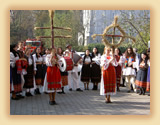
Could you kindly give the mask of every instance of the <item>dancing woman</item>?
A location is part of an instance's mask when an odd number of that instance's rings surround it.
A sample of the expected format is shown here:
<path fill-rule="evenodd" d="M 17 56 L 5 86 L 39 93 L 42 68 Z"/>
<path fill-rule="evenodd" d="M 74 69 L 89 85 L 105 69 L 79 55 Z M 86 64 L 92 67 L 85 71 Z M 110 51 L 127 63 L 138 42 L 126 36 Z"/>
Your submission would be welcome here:
<path fill-rule="evenodd" d="M 115 57 L 110 55 L 110 50 L 112 50 L 108 47 L 105 47 L 104 49 L 104 53 L 102 57 L 101 58 L 102 74 L 101 82 L 100 87 L 100 95 L 104 95 L 106 96 L 105 101 L 107 103 L 111 103 L 110 95 L 111 97 L 111 95 L 115 95 L 116 93 L 116 74 L 115 67 L 113 67 L 118 65 L 118 64 L 115 58 Z"/>
<path fill-rule="evenodd" d="M 56 49 L 54 49 L 56 48 L 52 49 L 51 54 L 48 54 L 46 57 L 47 72 L 47 76 L 46 74 L 48 84 L 47 91 L 49 94 L 50 99 L 49 104 L 51 105 L 55 105 L 56 103 L 55 98 L 56 92 L 61 91 L 61 76 L 58 64 L 58 59 L 59 59 L 56 53 Z"/>

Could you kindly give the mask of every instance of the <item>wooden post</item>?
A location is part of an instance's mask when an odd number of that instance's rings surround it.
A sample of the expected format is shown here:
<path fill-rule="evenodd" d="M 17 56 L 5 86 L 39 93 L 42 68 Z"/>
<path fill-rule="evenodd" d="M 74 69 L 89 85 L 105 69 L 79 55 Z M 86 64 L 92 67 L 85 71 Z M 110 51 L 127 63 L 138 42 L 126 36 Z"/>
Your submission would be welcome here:
<path fill-rule="evenodd" d="M 52 48 L 54 48 L 54 38 L 70 38 L 73 37 L 69 35 L 67 36 L 54 36 L 54 29 L 58 29 L 67 30 L 71 31 L 71 28 L 67 27 L 66 28 L 62 27 L 54 27 L 53 23 L 54 23 L 53 19 L 54 15 L 54 11 L 53 10 L 49 10 L 49 13 L 51 25 L 50 27 L 36 27 L 33 29 L 37 30 L 35 29 L 50 29 L 51 31 L 51 35 L 49 36 L 37 36 L 40 38 L 51 38 Z"/>

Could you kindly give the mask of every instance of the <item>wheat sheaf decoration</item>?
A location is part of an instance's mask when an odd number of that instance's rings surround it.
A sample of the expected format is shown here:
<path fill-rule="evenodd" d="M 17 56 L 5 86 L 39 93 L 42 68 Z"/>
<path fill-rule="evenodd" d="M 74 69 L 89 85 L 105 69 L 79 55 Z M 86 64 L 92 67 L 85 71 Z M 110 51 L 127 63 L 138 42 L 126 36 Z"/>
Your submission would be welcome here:
<path fill-rule="evenodd" d="M 55 10 L 48 10 L 49 12 L 49 17 L 52 18 L 54 17 L 54 14 Z"/>
<path fill-rule="evenodd" d="M 104 34 L 93 34 L 92 37 L 94 41 L 97 36 L 101 36 L 102 37 L 102 41 L 106 47 L 107 46 L 108 46 L 112 48 L 116 48 L 120 46 L 123 41 L 127 38 L 133 39 L 132 40 L 134 43 L 136 41 L 135 38 L 132 37 L 127 35 L 124 31 L 119 25 L 118 23 L 117 25 L 118 17 L 119 16 L 115 16 L 114 19 L 113 23 L 105 28 L 104 32 L 102 33 Z M 115 28 L 116 28 L 120 31 L 121 35 L 115 35 Z M 115 37 L 120 37 L 120 41 L 119 39 L 118 43 L 113 43 L 115 42 L 113 38 Z M 114 28 L 114 33 L 112 34 L 108 34 L 108 31 L 112 28 Z M 112 37 L 113 41 L 112 39 L 112 43 L 111 43 L 106 39 L 106 35 L 108 37 Z"/>

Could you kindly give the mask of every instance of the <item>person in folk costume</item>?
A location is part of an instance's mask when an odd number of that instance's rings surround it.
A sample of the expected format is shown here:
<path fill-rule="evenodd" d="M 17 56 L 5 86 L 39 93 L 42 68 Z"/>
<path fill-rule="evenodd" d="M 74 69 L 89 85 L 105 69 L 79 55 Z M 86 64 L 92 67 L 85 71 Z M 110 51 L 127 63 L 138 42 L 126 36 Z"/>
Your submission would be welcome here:
<path fill-rule="evenodd" d="M 136 90 L 135 85 L 135 81 L 136 73 L 135 68 L 137 65 L 136 60 L 136 56 L 134 52 L 133 51 L 132 47 L 131 47 L 127 48 L 127 49 L 125 53 L 125 59 L 126 57 L 125 62 L 125 63 L 123 71 L 123 75 L 125 76 L 125 80 L 128 90 L 127 92 L 129 93 L 131 90 L 131 83 L 135 92 Z"/>
<path fill-rule="evenodd" d="M 139 63 L 141 58 L 141 54 L 139 54 L 137 48 L 133 48 L 133 52 L 135 53 L 136 59 L 136 63 L 138 63 L 134 65 L 136 65 L 135 69 L 136 73 L 136 75 L 139 69 Z M 131 89 L 133 92 L 133 87 L 131 83 Z M 138 91 L 137 92 L 138 94 Z"/>
<path fill-rule="evenodd" d="M 10 64 L 10 93 L 12 93 L 12 72 L 11 61 Z"/>
<path fill-rule="evenodd" d="M 115 66 L 118 66 L 118 64 L 114 55 L 113 57 L 110 53 L 111 50 L 110 47 L 105 47 L 104 49 L 104 53 L 102 57 L 101 58 L 102 75 L 101 79 L 100 90 L 100 95 L 105 95 L 105 102 L 107 103 L 111 103 L 110 95 L 111 97 L 111 95 L 115 95 L 116 93 L 116 73 Z"/>
<path fill-rule="evenodd" d="M 69 91 L 72 91 L 72 86 L 71 83 L 73 79 L 73 86 L 76 90 L 77 91 L 81 92 L 84 91 L 80 89 L 79 84 L 78 68 L 78 64 L 74 64 L 73 70 L 72 71 L 68 71 L 68 79 Z M 73 58 L 73 53 L 77 53 L 76 52 L 72 50 L 72 48 L 71 44 L 70 44 L 66 45 L 66 47 L 67 48 L 64 52 L 64 55 L 67 56 L 69 56 L 72 60 Z"/>
<path fill-rule="evenodd" d="M 139 95 L 143 95 L 141 94 L 145 95 L 147 83 L 147 73 L 148 67 L 147 60 L 148 62 L 148 57 L 147 53 L 143 52 L 141 56 L 141 59 L 139 63 L 139 69 L 137 73 L 136 81 L 135 82 L 137 87 L 140 88 L 140 92 Z"/>
<path fill-rule="evenodd" d="M 147 54 L 149 58 L 147 62 L 148 66 L 147 79 L 147 86 L 146 91 L 150 91 L 150 47 L 147 51 Z M 150 96 L 150 94 L 147 95 Z"/>
<path fill-rule="evenodd" d="M 11 82 L 13 83 L 13 89 L 12 87 L 12 83 L 11 86 L 12 95 L 11 99 L 16 100 L 20 100 L 18 99 L 23 98 L 25 97 L 19 94 L 22 92 L 21 73 L 22 69 L 21 62 L 19 58 L 18 52 L 17 51 L 18 47 L 17 44 L 14 44 L 10 46 L 10 66 L 12 73 L 11 72 L 12 76 Z"/>
<path fill-rule="evenodd" d="M 18 48 L 17 51 L 20 59 L 24 59 L 24 43 L 23 42 L 19 42 L 18 44 Z M 24 82 L 24 76 L 27 72 L 24 71 L 26 70 L 22 70 L 21 77 L 22 88 L 22 92 L 23 92 L 23 88 L 24 84 L 25 80 Z"/>
<path fill-rule="evenodd" d="M 138 51 L 137 48 L 133 48 L 133 52 L 135 53 L 136 57 L 136 61 L 139 66 L 140 59 L 141 61 L 141 55 L 136 51 Z M 136 72 L 137 73 L 139 69 L 138 70 L 139 67 L 138 66 L 135 68 Z"/>
<path fill-rule="evenodd" d="M 101 80 L 101 71 L 100 64 L 101 54 L 99 53 L 97 48 L 95 47 L 94 46 L 93 51 L 91 55 L 92 59 L 91 68 L 91 82 L 93 83 L 93 87 L 92 90 L 97 90 L 98 88 L 98 84 Z"/>
<path fill-rule="evenodd" d="M 24 58 L 24 47 L 23 42 L 19 42 L 18 44 L 18 48 L 17 51 L 20 57 L 20 58 Z"/>
<path fill-rule="evenodd" d="M 28 63 L 27 69 L 27 73 L 28 74 L 24 75 L 24 78 L 25 82 L 23 88 L 26 89 L 26 94 L 24 95 L 29 96 L 33 96 L 30 91 L 30 89 L 34 88 L 34 76 L 36 73 L 36 69 L 37 71 L 36 67 L 36 63 L 35 63 L 32 55 L 31 54 L 31 48 L 27 48 L 25 51 L 24 59 L 25 57 Z"/>
<path fill-rule="evenodd" d="M 34 93 L 37 94 L 41 94 L 40 91 L 40 89 L 43 85 L 44 80 L 43 77 L 43 59 L 40 53 L 41 53 L 41 51 L 40 47 L 39 47 L 34 50 L 35 55 L 34 53 L 33 56 L 34 62 L 36 62 L 36 69 L 37 69 L 35 77 L 35 83 L 34 87 L 35 89 Z"/>
<path fill-rule="evenodd" d="M 121 68 L 122 68 L 121 79 L 121 83 L 122 85 L 120 86 L 125 87 L 126 87 L 125 82 L 125 76 L 123 75 L 123 71 L 125 63 L 125 59 L 126 61 L 125 57 L 125 53 L 122 54 L 122 61 L 123 59 L 122 63 L 123 61 Z"/>
<path fill-rule="evenodd" d="M 62 86 L 61 90 L 62 88 L 62 92 L 57 92 L 60 94 L 65 94 L 64 90 L 64 86 L 67 86 L 68 84 L 68 72 L 67 71 L 61 72 L 63 71 L 60 71 L 61 75 Z M 63 51 L 61 47 L 60 46 L 57 50 L 57 54 L 62 58 L 64 55 L 63 56 Z"/>
<path fill-rule="evenodd" d="M 56 92 L 61 91 L 61 75 L 60 73 L 58 61 L 60 57 L 56 54 L 56 48 L 52 49 L 51 54 L 48 54 L 46 57 L 47 73 L 46 77 L 47 79 L 48 86 L 47 87 L 47 91 L 49 94 L 50 99 L 49 103 L 50 105 L 54 105 L 56 104 L 55 99 Z"/>
<path fill-rule="evenodd" d="M 49 94 L 47 92 L 47 87 L 48 85 L 46 81 L 45 83 L 46 79 L 46 76 L 45 78 L 47 70 L 46 59 L 47 55 L 51 53 L 52 49 L 51 48 L 47 48 L 45 51 L 45 54 L 43 56 L 43 76 L 44 80 L 43 91 L 45 94 Z"/>
<path fill-rule="evenodd" d="M 90 51 L 87 49 L 85 52 L 85 54 L 83 58 L 83 65 L 81 71 L 81 80 L 84 84 L 84 88 L 85 90 L 89 90 L 89 82 L 91 78 L 91 69 L 90 65 L 92 61 L 92 58 L 90 54 Z"/>
<path fill-rule="evenodd" d="M 123 57 L 122 54 L 119 48 L 116 48 L 115 51 L 115 57 L 118 64 L 119 65 L 115 67 L 116 71 L 116 81 L 117 87 L 117 91 L 120 91 L 120 89 L 119 89 L 122 75 L 121 72 L 122 74 Z"/>

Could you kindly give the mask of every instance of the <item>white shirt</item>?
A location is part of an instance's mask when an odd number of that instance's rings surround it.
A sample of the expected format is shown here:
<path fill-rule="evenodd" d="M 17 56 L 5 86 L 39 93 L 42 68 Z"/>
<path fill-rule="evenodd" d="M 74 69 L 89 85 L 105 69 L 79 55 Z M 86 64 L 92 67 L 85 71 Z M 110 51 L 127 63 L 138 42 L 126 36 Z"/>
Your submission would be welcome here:
<path fill-rule="evenodd" d="M 41 62 L 42 64 L 43 60 L 43 59 L 41 55 L 40 56 L 38 59 L 36 56 L 36 54 L 33 54 L 33 58 L 35 62 Z"/>
<path fill-rule="evenodd" d="M 132 67 L 127 67 L 123 69 L 123 75 L 129 76 L 127 75 L 132 75 L 136 76 L 136 72 L 135 69 L 132 69 L 134 68 L 138 68 L 138 64 L 137 57 L 135 62 L 133 62 L 133 67 L 133 68 Z M 132 63 L 132 58 L 130 57 L 129 56 L 128 63 Z"/>
<path fill-rule="evenodd" d="M 46 66 L 53 66 L 51 62 L 51 54 L 48 54 L 46 57 Z M 58 60 L 63 57 L 61 57 L 61 56 L 57 55 Z"/>
<path fill-rule="evenodd" d="M 16 61 L 19 59 L 18 53 L 16 58 L 12 52 L 10 52 L 10 64 L 13 69 L 15 66 Z"/>
<path fill-rule="evenodd" d="M 100 53 L 97 55 L 93 58 L 92 57 L 92 61 L 96 62 L 97 65 L 100 65 L 101 55 Z"/>
<path fill-rule="evenodd" d="M 85 60 L 84 59 L 85 56 L 81 57 L 83 58 L 84 62 L 89 63 L 91 62 L 91 60 L 90 56 L 86 56 Z"/>
<path fill-rule="evenodd" d="M 110 62 L 110 60 L 113 60 L 112 59 L 112 56 L 111 59 L 109 59 L 108 60 L 106 55 L 102 55 L 101 60 L 101 64 L 100 64 L 102 68 L 102 65 L 105 71 L 109 66 Z M 115 58 L 114 62 L 111 63 L 113 67 L 114 66 L 118 66 L 118 64 Z"/>

